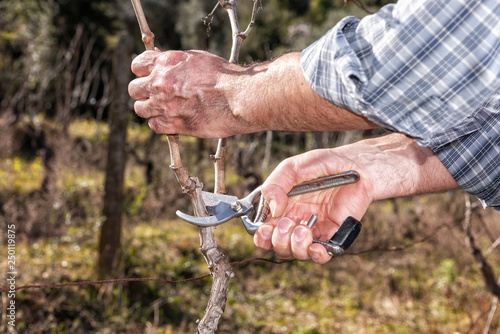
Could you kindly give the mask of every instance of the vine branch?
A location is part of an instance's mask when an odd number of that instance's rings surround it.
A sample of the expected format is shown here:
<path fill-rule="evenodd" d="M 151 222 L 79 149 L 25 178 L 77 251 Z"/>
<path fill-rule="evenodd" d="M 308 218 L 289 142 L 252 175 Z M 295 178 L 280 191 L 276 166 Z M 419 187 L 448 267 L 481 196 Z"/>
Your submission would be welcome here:
<path fill-rule="evenodd" d="M 470 252 L 474 257 L 480 269 L 487 288 L 491 293 L 497 297 L 500 297 L 500 287 L 494 274 L 493 269 L 484 256 L 479 248 L 477 248 L 475 243 L 475 239 L 472 233 L 471 222 L 472 213 L 474 209 L 478 207 L 477 205 L 471 205 L 469 194 L 465 194 L 465 203 L 466 207 L 465 216 L 463 223 L 463 230 L 466 236 L 465 240 Z"/>
<path fill-rule="evenodd" d="M 219 4 L 225 9 L 230 19 L 232 35 L 232 44 L 231 53 L 228 61 L 237 65 L 241 46 L 243 42 L 249 34 L 255 24 L 255 19 L 258 8 L 258 0 L 252 0 L 254 1 L 251 19 L 245 31 L 242 33 L 239 25 L 236 8 L 237 4 L 237 0 L 219 0 Z M 226 193 L 224 179 L 224 169 L 226 157 L 227 143 L 227 139 L 225 138 L 219 139 L 216 154 L 212 156 L 215 172 L 215 192 L 222 194 Z"/>

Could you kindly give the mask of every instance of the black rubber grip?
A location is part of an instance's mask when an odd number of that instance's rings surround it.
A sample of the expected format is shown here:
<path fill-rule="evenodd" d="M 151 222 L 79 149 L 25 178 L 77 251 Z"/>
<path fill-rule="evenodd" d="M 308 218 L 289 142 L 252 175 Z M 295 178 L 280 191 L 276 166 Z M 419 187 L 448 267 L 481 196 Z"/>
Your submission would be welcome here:
<path fill-rule="evenodd" d="M 354 241 L 361 231 L 362 225 L 359 221 L 352 217 L 348 217 L 339 228 L 330 240 L 329 242 L 340 247 L 345 250 L 351 246 Z"/>

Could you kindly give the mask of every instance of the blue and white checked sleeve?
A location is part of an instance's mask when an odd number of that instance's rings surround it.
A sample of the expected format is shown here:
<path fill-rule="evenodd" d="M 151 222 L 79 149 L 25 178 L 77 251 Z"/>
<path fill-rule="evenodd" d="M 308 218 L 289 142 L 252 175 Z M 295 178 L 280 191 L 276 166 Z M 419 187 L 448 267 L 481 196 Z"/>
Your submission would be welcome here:
<path fill-rule="evenodd" d="M 301 64 L 305 77 L 316 92 L 335 104 L 362 115 L 385 128 L 404 133 L 418 141 L 422 145 L 428 146 L 434 133 L 445 131 L 465 119 L 500 87 L 500 0 L 401 0 L 396 4 L 387 5 L 375 14 L 367 16 L 361 20 L 353 17 L 346 17 L 320 39 L 301 53 Z M 472 128 L 478 124 L 469 124 Z"/>
<path fill-rule="evenodd" d="M 461 123 L 446 132 L 434 135 L 431 140 L 430 147 L 453 176 L 461 188 L 479 198 L 484 206 L 491 206 L 496 210 L 500 211 L 500 90 L 499 90 Z M 472 131 L 468 129 L 477 129 Z"/>

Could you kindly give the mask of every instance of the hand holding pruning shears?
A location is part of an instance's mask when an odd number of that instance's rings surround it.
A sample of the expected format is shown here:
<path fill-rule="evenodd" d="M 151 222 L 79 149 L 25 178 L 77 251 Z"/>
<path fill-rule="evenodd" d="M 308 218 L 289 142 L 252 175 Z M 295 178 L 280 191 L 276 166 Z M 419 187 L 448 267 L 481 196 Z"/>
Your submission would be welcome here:
<path fill-rule="evenodd" d="M 310 259 L 318 263 L 326 263 L 331 257 L 323 246 L 312 242 L 313 239 L 330 240 L 349 216 L 358 220 L 362 218 L 372 199 L 371 177 L 366 174 L 366 167 L 349 158 L 340 149 L 325 149 L 312 151 L 284 160 L 270 175 L 262 186 L 262 192 L 265 198 L 269 201 L 271 210 L 275 213 L 266 220 L 265 224 L 261 226 L 254 236 L 254 242 L 258 247 L 269 250 L 274 250 L 279 257 L 286 258 L 292 257 L 302 260 Z M 326 175 L 333 175 L 350 170 L 356 170 L 361 178 L 355 183 L 322 191 L 291 197 L 286 196 L 294 185 Z M 312 229 L 307 226 L 307 222 L 312 215 L 316 215 L 318 219 Z M 355 150 L 351 149 L 349 153 L 356 157 Z"/>
<path fill-rule="evenodd" d="M 329 260 L 332 255 L 339 255 L 352 243 L 359 232 L 361 225 L 356 219 L 348 216 L 361 217 L 369 203 L 364 201 L 363 189 L 366 181 L 359 182 L 359 173 L 352 171 L 337 173 L 333 172 L 339 167 L 332 163 L 329 169 L 315 159 L 317 150 L 286 160 L 273 172 L 264 185 L 258 188 L 244 199 L 226 195 L 204 194 L 208 213 L 212 216 L 200 218 L 192 217 L 178 211 L 178 216 L 198 226 L 215 226 L 226 222 L 235 217 L 239 217 L 250 234 L 255 234 L 254 239 L 258 247 L 274 250 L 282 258 L 294 257 L 301 260 L 312 258 L 315 262 L 323 263 Z M 290 169 L 292 165 L 300 170 L 300 175 L 304 177 L 310 176 L 308 181 L 297 184 Z M 313 215 L 318 217 L 318 223 L 308 227 L 307 222 Z M 359 198 L 357 202 L 354 194 L 361 192 Z M 300 241 L 300 235 L 305 231 L 305 238 Z M 318 176 L 323 176 L 326 174 L 330 176 L 316 180 Z M 268 207 L 275 215 L 265 212 Z M 266 201 L 255 202 L 260 197 Z"/>

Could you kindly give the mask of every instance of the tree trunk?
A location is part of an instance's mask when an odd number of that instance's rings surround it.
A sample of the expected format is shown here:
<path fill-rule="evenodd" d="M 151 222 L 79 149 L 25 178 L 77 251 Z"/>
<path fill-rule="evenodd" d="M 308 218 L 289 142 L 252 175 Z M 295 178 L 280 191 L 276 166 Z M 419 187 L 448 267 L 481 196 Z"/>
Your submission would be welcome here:
<path fill-rule="evenodd" d="M 120 36 L 113 63 L 114 90 L 109 122 L 110 128 L 108 143 L 108 158 L 106 168 L 103 214 L 105 218 L 101 230 L 99 246 L 98 274 L 100 278 L 108 277 L 117 269 L 120 246 L 122 217 L 124 173 L 126 162 L 126 154 L 125 150 L 128 116 L 127 107 L 128 97 L 128 84 L 130 80 L 130 66 L 133 44 L 132 38 L 128 33 L 122 32 Z"/>

